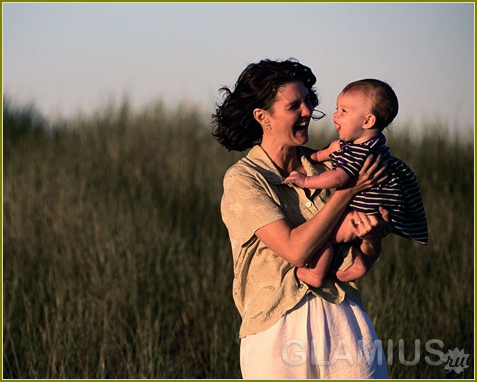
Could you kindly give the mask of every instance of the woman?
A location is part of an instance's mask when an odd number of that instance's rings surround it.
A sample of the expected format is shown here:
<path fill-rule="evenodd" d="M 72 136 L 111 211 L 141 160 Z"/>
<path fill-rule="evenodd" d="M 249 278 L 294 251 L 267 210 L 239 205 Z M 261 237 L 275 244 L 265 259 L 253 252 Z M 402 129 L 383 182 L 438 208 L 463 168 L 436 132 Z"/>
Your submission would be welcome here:
<path fill-rule="evenodd" d="M 248 154 L 229 169 L 224 177 L 224 191 L 221 207 L 222 216 L 230 236 L 234 261 L 233 297 L 242 318 L 240 330 L 241 344 L 241 368 L 243 377 L 255 379 L 354 378 L 387 378 L 386 363 L 372 324 L 362 307 L 360 295 L 354 283 L 342 283 L 330 275 L 320 288 L 312 288 L 297 278 L 296 269 L 315 261 L 314 255 L 327 240 L 331 232 L 339 222 L 353 196 L 382 180 L 379 158 L 368 159 L 356 182 L 337 191 L 304 189 L 284 184 L 284 180 L 293 170 L 315 175 L 328 169 L 321 163 L 311 163 L 308 158 L 312 151 L 303 146 L 308 142 L 308 125 L 319 99 L 313 86 L 317 80 L 310 69 L 295 60 L 278 61 L 264 60 L 246 68 L 239 77 L 234 90 L 224 87 L 225 98 L 214 114 L 215 129 L 213 134 L 226 149 L 242 151 L 251 148 Z M 380 253 L 382 234 L 387 214 L 382 210 L 382 219 L 353 212 L 353 231 L 363 240 L 340 250 L 352 254 L 361 253 L 370 267 Z"/>

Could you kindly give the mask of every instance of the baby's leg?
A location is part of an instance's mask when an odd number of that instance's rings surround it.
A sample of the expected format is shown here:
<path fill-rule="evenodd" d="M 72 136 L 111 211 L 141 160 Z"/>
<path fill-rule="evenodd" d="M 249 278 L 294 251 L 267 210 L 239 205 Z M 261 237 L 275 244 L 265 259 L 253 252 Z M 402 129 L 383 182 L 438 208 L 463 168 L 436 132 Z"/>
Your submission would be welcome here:
<path fill-rule="evenodd" d="M 308 267 L 297 268 L 296 272 L 298 279 L 313 287 L 321 287 L 328 272 L 331 262 L 333 255 L 333 249 L 332 245 L 327 241 L 313 257 L 310 262 Z"/>
<path fill-rule="evenodd" d="M 367 273 L 367 268 L 364 260 L 359 252 L 359 251 L 353 249 L 352 253 L 353 259 L 353 264 L 343 271 L 339 269 L 336 273 L 336 276 L 340 281 L 345 282 L 353 281 L 362 277 Z"/>

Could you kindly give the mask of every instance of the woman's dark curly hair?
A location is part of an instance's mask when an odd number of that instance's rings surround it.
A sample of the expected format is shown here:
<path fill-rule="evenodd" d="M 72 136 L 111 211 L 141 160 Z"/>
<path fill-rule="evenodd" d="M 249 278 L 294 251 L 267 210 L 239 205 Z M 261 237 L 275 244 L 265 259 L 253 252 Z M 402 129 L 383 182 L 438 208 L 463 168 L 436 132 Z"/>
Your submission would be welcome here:
<path fill-rule="evenodd" d="M 272 107 L 279 89 L 289 82 L 301 81 L 309 92 L 310 101 L 314 108 L 319 105 L 318 95 L 313 86 L 316 82 L 316 78 L 309 67 L 303 65 L 293 58 L 283 61 L 274 61 L 268 59 L 255 63 L 249 64 L 240 75 L 233 91 L 227 87 L 223 87 L 219 90 L 224 93 L 224 99 L 221 105 L 217 104 L 216 113 L 212 115 L 214 126 L 212 134 L 227 150 L 244 151 L 262 140 L 263 131 L 260 125 L 253 116 L 253 111 L 256 107 L 273 112 Z"/>

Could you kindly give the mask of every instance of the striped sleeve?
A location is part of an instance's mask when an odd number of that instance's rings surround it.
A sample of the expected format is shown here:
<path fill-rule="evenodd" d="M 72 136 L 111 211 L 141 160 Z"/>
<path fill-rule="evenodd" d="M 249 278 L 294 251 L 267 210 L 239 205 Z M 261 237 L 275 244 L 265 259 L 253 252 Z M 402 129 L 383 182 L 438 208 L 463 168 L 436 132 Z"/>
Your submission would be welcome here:
<path fill-rule="evenodd" d="M 351 179 L 357 176 L 363 165 L 369 152 L 367 148 L 355 145 L 343 145 L 341 150 L 334 152 L 329 157 L 335 161 L 335 167 L 343 169 Z"/>

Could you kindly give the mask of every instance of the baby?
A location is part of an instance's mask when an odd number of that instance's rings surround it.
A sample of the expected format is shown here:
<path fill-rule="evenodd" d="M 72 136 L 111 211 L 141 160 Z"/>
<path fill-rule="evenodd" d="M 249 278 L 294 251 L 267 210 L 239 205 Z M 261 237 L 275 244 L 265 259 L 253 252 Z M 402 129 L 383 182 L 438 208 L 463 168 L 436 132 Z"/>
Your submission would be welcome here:
<path fill-rule="evenodd" d="M 321 189 L 341 187 L 357 176 L 368 154 L 381 155 L 382 161 L 387 163 L 386 169 L 387 177 L 386 182 L 378 186 L 364 191 L 356 196 L 350 204 L 351 208 L 367 214 L 379 214 L 379 206 L 388 210 L 391 221 L 391 232 L 425 245 L 428 241 L 428 231 L 426 217 L 419 186 L 415 174 L 405 163 L 390 154 L 383 131 L 394 119 L 398 112 L 398 99 L 392 88 L 385 82 L 375 79 L 365 79 L 350 83 L 342 91 L 337 99 L 337 109 L 334 115 L 334 121 L 339 138 L 324 149 L 312 154 L 311 159 L 320 162 L 332 159 L 334 168 L 319 175 L 310 176 L 294 171 L 284 181 L 303 188 Z M 339 224 L 327 242 L 315 256 L 308 267 L 297 268 L 297 277 L 311 286 L 319 287 L 327 272 L 333 256 L 332 244 L 353 241 L 358 239 L 349 228 L 364 223 L 355 221 L 346 213 L 343 219 L 345 224 Z M 335 274 L 340 281 L 350 281 L 364 276 L 367 271 L 364 259 L 357 255 L 347 269 L 340 268 Z"/>

